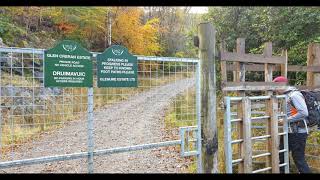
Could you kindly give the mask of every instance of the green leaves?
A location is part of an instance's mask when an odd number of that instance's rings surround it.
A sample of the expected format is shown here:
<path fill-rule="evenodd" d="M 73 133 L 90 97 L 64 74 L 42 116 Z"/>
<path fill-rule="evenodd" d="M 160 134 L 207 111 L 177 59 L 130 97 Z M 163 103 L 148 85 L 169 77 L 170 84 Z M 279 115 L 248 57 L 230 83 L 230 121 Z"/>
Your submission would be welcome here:
<path fill-rule="evenodd" d="M 247 52 L 254 51 L 254 48 L 257 48 L 267 41 L 272 41 L 274 45 L 274 50 L 278 52 L 283 48 L 288 49 L 299 44 L 299 42 L 311 42 L 311 39 L 317 41 L 315 37 L 319 37 L 320 31 L 320 12 L 319 8 L 291 7 L 216 7 L 212 8 L 209 8 L 209 12 L 204 19 L 209 20 L 215 25 L 218 31 L 217 37 L 219 42 L 225 39 L 230 51 L 235 47 L 235 40 L 239 37 L 246 37 L 246 47 Z"/>
<path fill-rule="evenodd" d="M 217 29 L 217 40 L 218 46 L 224 39 L 228 51 L 233 51 L 236 46 L 236 39 L 240 37 L 246 38 L 246 53 L 256 53 L 261 54 L 263 51 L 263 44 L 268 41 L 273 42 L 273 54 L 281 54 L 282 49 L 288 49 L 288 64 L 295 65 L 306 65 L 307 57 L 307 48 L 309 43 L 313 42 L 320 43 L 320 8 L 306 7 L 211 7 L 208 14 L 204 18 L 204 20 L 211 21 Z M 288 77 L 296 84 L 303 84 L 306 74 L 302 72 L 293 73 L 289 72 Z"/>
<path fill-rule="evenodd" d="M 312 41 L 315 43 L 320 43 L 320 36 L 318 37 L 317 37 Z"/>

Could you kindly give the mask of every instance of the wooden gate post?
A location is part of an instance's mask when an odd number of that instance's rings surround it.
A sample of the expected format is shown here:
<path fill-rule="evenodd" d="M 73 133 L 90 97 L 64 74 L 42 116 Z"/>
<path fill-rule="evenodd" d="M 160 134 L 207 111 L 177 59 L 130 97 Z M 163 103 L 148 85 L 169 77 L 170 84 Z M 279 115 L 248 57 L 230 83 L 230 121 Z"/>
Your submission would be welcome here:
<path fill-rule="evenodd" d="M 242 119 L 242 121 L 239 121 L 237 126 L 238 132 L 238 139 L 244 139 L 245 132 L 244 132 L 246 129 L 245 125 L 243 118 L 244 116 L 243 105 L 242 101 L 239 101 L 237 105 L 237 117 Z M 233 62 L 236 66 L 236 75 L 234 81 L 237 82 L 245 82 L 245 73 L 246 71 L 244 62 Z M 240 156 L 243 161 L 239 163 L 238 167 L 238 171 L 239 173 L 243 173 L 249 171 L 249 170 L 245 168 L 245 161 L 247 162 L 245 155 L 246 151 L 246 145 L 243 141 L 240 145 L 239 152 Z M 240 54 L 245 54 L 245 38 L 237 38 L 236 43 L 236 52 Z M 237 91 L 237 96 L 241 97 L 245 97 L 246 95 L 245 91 Z"/>
<path fill-rule="evenodd" d="M 272 82 L 273 78 L 273 64 L 268 64 L 267 62 L 263 65 L 265 65 L 265 82 Z M 267 42 L 263 45 L 265 45 L 264 50 L 264 56 L 267 57 L 272 57 L 272 42 Z M 272 118 L 268 119 L 267 118 L 266 127 L 266 132 L 267 134 L 271 134 L 271 132 Z M 271 117 L 272 111 L 272 106 L 268 105 L 270 104 L 269 101 L 271 102 L 271 100 L 267 101 L 266 102 L 266 110 L 267 114 L 266 115 Z M 271 138 L 267 140 L 266 148 L 271 154 L 272 150 L 272 140 Z M 272 159 L 272 155 L 271 155 L 267 157 L 266 163 L 266 167 L 270 167 L 271 165 Z M 273 91 L 268 90 L 270 91 L 266 91 L 266 95 L 271 96 L 273 95 Z"/>
<path fill-rule="evenodd" d="M 320 44 L 318 43 L 310 43 L 308 47 L 307 62 L 307 66 L 320 66 Z M 312 87 L 320 86 L 320 73 L 316 73 L 311 71 L 308 71 L 307 74 L 307 86 L 310 87 L 314 86 Z"/>
<path fill-rule="evenodd" d="M 201 134 L 202 144 L 201 148 L 202 154 L 202 168 L 204 173 L 218 173 L 218 136 L 217 129 L 216 106 L 216 77 L 215 62 L 213 58 L 215 57 L 215 29 L 211 23 L 200 23 L 198 28 L 199 46 L 199 55 L 201 72 L 200 77 L 201 104 Z"/>

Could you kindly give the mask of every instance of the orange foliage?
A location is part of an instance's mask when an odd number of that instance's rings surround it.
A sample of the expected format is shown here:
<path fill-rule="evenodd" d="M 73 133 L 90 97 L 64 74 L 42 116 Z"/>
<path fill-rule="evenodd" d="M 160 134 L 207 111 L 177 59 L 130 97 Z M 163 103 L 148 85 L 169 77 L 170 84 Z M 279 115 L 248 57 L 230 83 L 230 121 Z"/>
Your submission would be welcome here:
<path fill-rule="evenodd" d="M 64 34 L 68 34 L 73 32 L 77 27 L 77 25 L 64 22 L 61 22 L 57 24 L 58 29 L 64 33 Z"/>

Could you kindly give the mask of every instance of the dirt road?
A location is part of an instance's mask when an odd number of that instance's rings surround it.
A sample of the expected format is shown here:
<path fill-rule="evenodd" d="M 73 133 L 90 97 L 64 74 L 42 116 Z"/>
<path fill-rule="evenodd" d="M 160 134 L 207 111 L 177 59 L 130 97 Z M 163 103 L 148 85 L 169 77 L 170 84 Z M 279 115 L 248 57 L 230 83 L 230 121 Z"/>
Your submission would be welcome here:
<path fill-rule="evenodd" d="M 184 79 L 159 87 L 154 88 L 132 96 L 128 99 L 112 105 L 104 107 L 94 112 L 94 150 L 125 146 L 179 139 L 177 129 L 166 131 L 164 125 L 164 119 L 166 111 L 170 104 L 178 94 L 182 93 L 194 86 L 194 79 Z M 191 160 L 187 158 L 181 158 L 177 147 L 166 147 L 162 148 L 101 156 L 94 157 L 94 173 L 176 173 L 187 172 L 187 167 L 191 164 Z M 87 121 L 85 117 L 81 119 L 69 122 L 63 127 L 53 132 L 44 135 L 38 140 L 21 147 L 18 152 L 10 155 L 17 159 L 56 155 L 68 153 L 83 152 L 87 151 Z M 3 170 L 9 173 L 87 173 L 87 159 L 72 160 L 17 167 Z"/>

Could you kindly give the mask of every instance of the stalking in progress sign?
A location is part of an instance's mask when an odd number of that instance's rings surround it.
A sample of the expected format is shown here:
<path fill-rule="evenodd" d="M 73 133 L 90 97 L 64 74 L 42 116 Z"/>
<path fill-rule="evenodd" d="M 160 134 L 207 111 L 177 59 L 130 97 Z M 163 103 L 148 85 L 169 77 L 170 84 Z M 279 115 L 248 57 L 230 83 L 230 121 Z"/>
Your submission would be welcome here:
<path fill-rule="evenodd" d="M 58 44 L 53 48 L 45 51 L 44 66 L 44 86 L 47 87 L 93 87 L 93 67 L 91 57 L 92 59 L 92 54 L 82 47 L 77 43 L 69 40 L 64 40 Z"/>
<path fill-rule="evenodd" d="M 97 86 L 100 87 L 137 87 L 137 57 L 130 54 L 126 48 L 122 46 L 117 45 L 113 45 L 107 49 L 101 54 L 97 55 Z"/>

